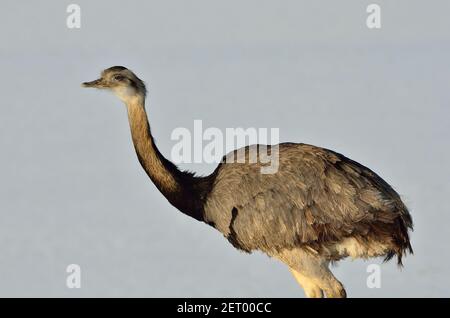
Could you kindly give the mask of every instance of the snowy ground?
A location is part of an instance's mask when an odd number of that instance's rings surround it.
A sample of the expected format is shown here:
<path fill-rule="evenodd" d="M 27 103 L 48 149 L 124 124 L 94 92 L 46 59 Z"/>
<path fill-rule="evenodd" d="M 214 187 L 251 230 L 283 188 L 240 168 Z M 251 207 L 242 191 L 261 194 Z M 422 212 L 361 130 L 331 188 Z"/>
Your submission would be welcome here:
<path fill-rule="evenodd" d="M 366 288 L 367 265 L 381 260 L 342 262 L 334 271 L 347 287 L 349 297 L 450 296 L 448 229 L 450 211 L 445 201 L 450 195 L 450 96 L 449 83 L 450 23 L 447 16 L 449 1 L 377 1 L 382 7 L 382 30 L 368 30 L 365 25 L 367 3 L 354 0 L 339 4 L 335 1 L 229 1 L 215 2 L 194 0 L 162 2 L 118 1 L 77 1 L 82 9 L 82 27 L 78 30 L 67 30 L 65 23 L 67 2 L 41 1 L 39 6 L 16 1 L 3 1 L 0 13 L 0 84 L 2 96 L 0 110 L 0 296 L 193 296 L 298 297 L 304 295 L 283 265 L 261 254 L 245 255 L 238 252 L 216 231 L 179 213 L 167 203 L 141 170 L 131 145 L 125 109 L 118 100 L 109 94 L 80 88 L 81 82 L 95 78 L 101 69 L 114 65 L 127 65 L 149 84 L 149 118 L 161 152 L 168 155 L 173 144 L 169 135 L 175 127 L 193 127 L 193 119 L 202 119 L 206 127 L 279 127 L 282 141 L 305 142 L 336 150 L 372 168 L 396 188 L 410 208 L 416 224 L 412 239 L 415 255 L 405 259 L 405 268 L 399 271 L 393 262 L 382 265 L 382 284 L 380 289 Z M 78 263 L 82 269 L 82 289 L 70 290 L 65 285 L 67 264 Z M 211 172 L 214 165 L 199 164 L 182 166 L 203 173 Z"/>

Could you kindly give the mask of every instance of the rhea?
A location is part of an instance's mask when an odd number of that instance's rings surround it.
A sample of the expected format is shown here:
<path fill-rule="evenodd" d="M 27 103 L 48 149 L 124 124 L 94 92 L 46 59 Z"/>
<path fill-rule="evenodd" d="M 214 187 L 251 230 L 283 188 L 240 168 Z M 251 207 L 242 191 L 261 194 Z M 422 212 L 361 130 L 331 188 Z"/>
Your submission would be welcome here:
<path fill-rule="evenodd" d="M 389 184 L 370 169 L 336 152 L 312 145 L 297 143 L 282 143 L 278 145 L 279 167 L 275 174 L 261 174 L 261 161 L 229 162 L 224 159 L 209 176 L 199 176 L 180 170 L 159 151 L 152 136 L 145 108 L 146 88 L 143 81 L 127 68 L 115 65 L 103 71 L 99 79 L 83 83 L 84 87 L 108 89 L 115 93 L 126 105 L 133 143 L 140 163 L 150 179 L 171 204 L 183 213 L 216 229 L 236 248 L 247 253 L 258 250 L 286 264 L 297 281 L 303 287 L 306 297 L 346 297 L 346 291 L 330 270 L 329 265 L 347 257 L 364 259 L 381 256 L 388 260 L 396 256 L 399 266 L 405 253 L 412 253 L 408 232 L 412 229 L 412 218 L 400 197 Z M 261 145 L 245 147 L 244 152 L 247 160 L 253 150 Z"/>

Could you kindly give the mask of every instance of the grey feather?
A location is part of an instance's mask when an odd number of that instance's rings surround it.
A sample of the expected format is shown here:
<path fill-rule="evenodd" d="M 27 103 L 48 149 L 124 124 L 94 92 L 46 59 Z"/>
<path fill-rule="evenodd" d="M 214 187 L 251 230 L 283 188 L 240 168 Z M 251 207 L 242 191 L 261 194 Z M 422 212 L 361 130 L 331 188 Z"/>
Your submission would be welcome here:
<path fill-rule="evenodd" d="M 354 237 L 365 245 L 376 239 L 390 246 L 386 254 L 387 259 L 397 253 L 400 262 L 405 249 L 410 250 L 407 228 L 413 228 L 410 214 L 398 195 L 387 183 L 371 170 L 333 151 L 305 144 L 284 143 L 279 145 L 279 171 L 274 174 L 260 174 L 261 163 L 221 163 L 215 173 L 214 183 L 205 203 L 204 212 L 205 221 L 211 223 L 231 241 L 233 245 L 245 251 L 261 250 L 271 255 L 286 249 L 302 246 L 308 246 L 319 251 L 347 237 Z M 245 146 L 246 156 L 251 148 Z M 232 221 L 234 208 L 236 214 Z"/>

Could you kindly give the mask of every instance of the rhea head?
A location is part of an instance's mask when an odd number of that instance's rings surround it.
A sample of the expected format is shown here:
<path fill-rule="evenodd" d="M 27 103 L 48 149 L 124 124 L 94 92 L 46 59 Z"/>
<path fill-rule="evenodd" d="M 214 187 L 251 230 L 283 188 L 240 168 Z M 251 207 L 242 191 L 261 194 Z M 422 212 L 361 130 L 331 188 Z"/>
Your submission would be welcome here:
<path fill-rule="evenodd" d="M 108 89 L 114 92 L 122 101 L 126 103 L 134 99 L 145 99 L 146 89 L 144 82 L 137 77 L 132 71 L 122 66 L 114 66 L 102 71 L 100 78 L 90 82 L 85 82 L 81 85 L 84 87 L 89 87 L 101 89 Z"/>

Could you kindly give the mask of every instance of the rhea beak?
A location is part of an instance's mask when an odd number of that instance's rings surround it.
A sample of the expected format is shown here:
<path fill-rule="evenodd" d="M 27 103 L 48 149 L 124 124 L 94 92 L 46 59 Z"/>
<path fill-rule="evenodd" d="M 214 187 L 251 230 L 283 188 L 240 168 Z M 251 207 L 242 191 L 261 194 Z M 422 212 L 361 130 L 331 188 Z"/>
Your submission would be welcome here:
<path fill-rule="evenodd" d="M 99 88 L 106 88 L 108 87 L 102 78 L 100 78 L 98 79 L 93 81 L 87 82 L 82 83 L 83 88 L 84 87 Z"/>

